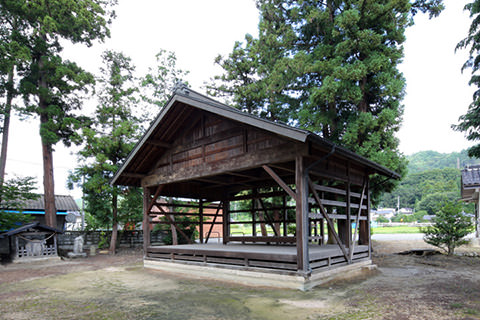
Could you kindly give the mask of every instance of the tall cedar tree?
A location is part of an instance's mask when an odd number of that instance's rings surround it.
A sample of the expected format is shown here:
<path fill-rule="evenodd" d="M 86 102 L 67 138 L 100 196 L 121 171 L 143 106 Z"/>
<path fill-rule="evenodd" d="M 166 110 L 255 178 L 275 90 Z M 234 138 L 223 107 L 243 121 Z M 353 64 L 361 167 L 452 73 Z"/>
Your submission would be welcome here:
<path fill-rule="evenodd" d="M 0 100 L 0 113 L 3 119 L 3 124 L 1 128 L 2 137 L 0 157 L 0 188 L 2 187 L 5 176 L 8 140 L 9 134 L 10 120 L 14 99 L 18 94 L 18 82 L 14 78 L 16 66 L 23 68 L 30 60 L 30 53 L 26 45 L 26 40 L 21 31 L 26 27 L 25 23 L 19 22 L 17 18 L 5 9 L 4 7 L 0 6 Z"/>
<path fill-rule="evenodd" d="M 133 73 L 135 69 L 131 62 L 130 58 L 126 57 L 121 53 L 107 51 L 102 54 L 104 66 L 101 70 L 101 77 L 97 80 L 98 86 L 97 90 L 99 103 L 96 109 L 92 125 L 83 129 L 84 148 L 78 153 L 84 164 L 77 168 L 71 180 L 78 183 L 84 178 L 83 189 L 86 199 L 87 209 L 96 219 L 104 224 L 110 222 L 112 227 L 112 234 L 109 252 L 115 254 L 119 214 L 119 196 L 129 199 L 138 195 L 138 191 L 127 189 L 123 190 L 117 186 L 111 186 L 109 182 L 140 136 L 140 119 L 134 115 L 131 106 L 138 105 L 135 96 L 137 91 L 134 81 Z M 128 203 L 124 203 L 124 207 L 128 209 Z"/>
<path fill-rule="evenodd" d="M 148 104 L 148 108 L 154 110 L 154 117 L 158 113 L 158 108 L 162 108 L 167 101 L 169 93 L 173 91 L 176 84 L 180 82 L 185 82 L 184 78 L 190 73 L 181 69 L 177 69 L 176 65 L 177 61 L 176 54 L 173 52 L 160 49 L 158 53 L 155 55 L 156 61 L 156 68 L 150 67 L 147 74 L 140 79 L 142 92 L 141 96 L 142 100 Z M 151 108 L 157 105 L 157 109 Z"/>
<path fill-rule="evenodd" d="M 233 97 L 234 104 L 245 111 L 276 121 L 281 121 L 313 131 L 330 140 L 402 174 L 406 168 L 406 161 L 398 149 L 398 140 L 395 135 L 399 128 L 403 111 L 401 103 L 404 93 L 405 81 L 397 67 L 403 56 L 404 29 L 411 25 L 413 15 L 419 11 L 429 12 L 431 16 L 437 15 L 443 7 L 441 1 L 377 0 L 328 0 L 324 1 L 256 0 L 260 12 L 259 35 L 258 40 L 247 34 L 244 43 L 237 42 L 229 57 L 217 57 L 216 61 L 224 70 L 224 74 L 216 77 L 208 88 L 213 95 Z M 385 190 L 391 190 L 394 185 L 392 181 L 380 185 Z"/>
<path fill-rule="evenodd" d="M 452 126 L 454 130 L 465 132 L 467 140 L 475 142 L 480 142 L 480 77 L 479 73 L 480 69 L 480 0 L 475 0 L 465 6 L 465 10 L 469 10 L 472 20 L 467 37 L 458 43 L 457 49 L 469 49 L 469 57 L 462 68 L 462 72 L 466 69 L 471 69 L 472 76 L 468 84 L 475 86 L 476 89 L 473 95 L 473 100 L 468 109 L 466 114 L 462 115 L 459 119 L 459 123 Z M 480 143 L 478 143 L 469 149 L 467 154 L 471 157 L 480 158 Z"/>
<path fill-rule="evenodd" d="M 73 62 L 63 60 L 59 55 L 62 50 L 61 39 L 75 43 L 82 43 L 90 46 L 95 39 L 102 40 L 109 35 L 108 25 L 114 13 L 106 9 L 115 4 L 117 0 L 0 0 L 1 9 L 13 16 L 18 23 L 24 23 L 26 27 L 21 29 L 22 35 L 27 41 L 25 45 L 27 49 L 31 60 L 28 67 L 17 70 L 21 76 L 20 89 L 24 97 L 25 104 L 24 113 L 40 117 L 40 132 L 42 148 L 44 173 L 44 185 L 46 220 L 47 225 L 56 227 L 56 211 L 54 197 L 53 155 L 54 145 L 61 141 L 67 146 L 80 141 L 77 131 L 85 119 L 74 112 L 82 107 L 80 95 L 94 80 L 93 76 L 82 69 Z"/>

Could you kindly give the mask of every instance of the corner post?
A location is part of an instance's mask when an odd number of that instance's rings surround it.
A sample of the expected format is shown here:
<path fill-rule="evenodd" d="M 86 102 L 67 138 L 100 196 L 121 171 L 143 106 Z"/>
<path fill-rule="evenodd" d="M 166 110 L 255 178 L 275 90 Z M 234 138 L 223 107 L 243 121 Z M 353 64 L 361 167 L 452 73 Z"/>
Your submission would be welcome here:
<path fill-rule="evenodd" d="M 296 169 L 295 173 L 296 185 L 296 236 L 297 262 L 297 270 L 305 275 L 310 273 L 308 242 L 308 236 L 309 232 L 308 228 L 309 224 L 308 213 L 308 188 L 306 172 L 305 173 L 304 159 L 301 155 L 297 155 L 296 160 Z"/>
<path fill-rule="evenodd" d="M 203 199 L 201 199 L 200 198 L 199 203 L 199 240 L 202 245 L 204 243 L 203 234 L 204 230 L 203 229 L 203 218 L 204 220 L 203 213 Z"/>
<path fill-rule="evenodd" d="M 144 257 L 148 256 L 147 255 L 147 249 L 150 245 L 150 229 L 149 212 L 149 207 L 151 199 L 151 195 L 150 190 L 148 187 L 144 187 L 143 190 L 143 221 L 142 225 L 143 233 L 143 243 Z"/>
<path fill-rule="evenodd" d="M 476 238 L 480 238 L 480 208 L 479 201 L 475 202 L 475 236 Z"/>
<path fill-rule="evenodd" d="M 230 235 L 230 201 L 229 201 L 227 196 L 225 196 L 223 201 L 222 202 L 223 206 L 222 211 L 223 209 L 223 214 L 222 218 L 223 222 L 223 236 L 222 234 L 223 239 L 223 243 L 224 245 L 228 244 Z"/>

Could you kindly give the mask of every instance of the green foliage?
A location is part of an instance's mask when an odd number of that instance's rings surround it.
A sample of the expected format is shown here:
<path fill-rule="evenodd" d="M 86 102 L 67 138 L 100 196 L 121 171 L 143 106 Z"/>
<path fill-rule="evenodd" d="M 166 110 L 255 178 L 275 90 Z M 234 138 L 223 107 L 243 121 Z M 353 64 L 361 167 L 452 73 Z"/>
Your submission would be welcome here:
<path fill-rule="evenodd" d="M 12 179 L 4 181 L 0 188 L 0 201 L 2 209 L 0 211 L 0 231 L 5 231 L 19 226 L 25 223 L 31 222 L 33 218 L 29 215 L 23 214 L 22 211 L 26 200 L 32 200 L 36 199 L 40 196 L 31 192 L 35 189 L 36 179 L 32 177 L 19 178 L 17 177 Z M 19 213 L 7 212 L 12 210 L 19 211 Z"/>
<path fill-rule="evenodd" d="M 419 210 L 412 214 L 399 214 L 397 215 L 392 218 L 392 222 L 403 222 L 407 223 L 418 222 L 422 222 L 424 221 L 423 217 L 428 214 L 425 210 Z M 377 222 L 379 222 L 378 219 Z"/>
<path fill-rule="evenodd" d="M 450 200 L 452 201 L 460 197 L 460 170 L 452 168 L 441 169 L 427 170 L 416 173 L 409 174 L 402 180 L 394 191 L 390 193 L 384 194 L 380 203 L 381 207 L 396 207 L 398 197 L 400 197 L 400 207 L 416 208 L 416 210 L 426 210 L 430 214 L 434 214 L 438 209 L 438 201 Z M 463 208 L 468 212 L 473 212 L 473 204 L 462 203 Z"/>
<path fill-rule="evenodd" d="M 457 168 L 457 164 L 462 168 L 466 165 L 470 164 L 474 164 L 478 162 L 478 160 L 473 159 L 468 156 L 467 150 L 463 150 L 459 152 L 444 153 L 440 153 L 435 151 L 421 151 L 411 155 L 407 156 L 408 166 L 408 173 L 410 174 L 417 173 L 428 170 L 448 168 Z"/>
<path fill-rule="evenodd" d="M 376 222 L 381 223 L 387 223 L 391 221 L 387 218 L 383 216 L 379 216 L 376 220 Z"/>
<path fill-rule="evenodd" d="M 84 1 L 68 0 L 54 0 L 46 2 L 33 2 L 25 0 L 1 0 L 0 5 L 2 11 L 8 13 L 15 23 L 16 27 L 11 46 L 18 50 L 18 54 L 11 57 L 18 69 L 18 73 L 21 78 L 19 91 L 24 95 L 25 107 L 21 110 L 28 115 L 39 116 L 41 121 L 40 132 L 44 144 L 51 146 L 61 141 L 67 145 L 80 142 L 77 131 L 86 119 L 74 112 L 81 109 L 81 96 L 94 81 L 94 77 L 72 62 L 63 60 L 59 54 L 62 50 L 61 40 L 66 40 L 75 43 L 83 43 L 90 46 L 95 39 L 103 40 L 110 33 L 107 27 L 114 12 L 105 11 L 108 7 L 115 4 L 115 0 L 88 0 Z"/>
<path fill-rule="evenodd" d="M 258 39 L 246 34 L 244 43 L 236 42 L 232 52 L 228 57 L 217 57 L 216 61 L 224 70 L 224 74 L 214 78 L 208 89 L 211 94 L 229 97 L 239 109 L 276 121 L 282 121 L 313 131 L 330 140 L 404 175 L 406 163 L 398 148 L 398 140 L 394 135 L 399 129 L 403 112 L 401 101 L 404 95 L 405 81 L 397 67 L 403 58 L 404 30 L 413 23 L 412 16 L 420 10 L 436 17 L 443 7 L 441 0 L 421 0 L 412 2 L 405 0 L 362 1 L 358 0 L 332 1 L 257 0 L 257 6 L 260 11 L 259 35 Z M 391 181 L 379 184 L 380 178 L 375 177 L 372 182 L 375 197 L 381 190 L 391 190 L 395 183 Z"/>
<path fill-rule="evenodd" d="M 141 188 L 135 187 L 131 187 L 123 190 L 120 195 L 118 212 L 119 210 L 119 221 L 123 222 L 126 226 L 128 225 L 132 227 L 136 225 L 137 223 L 142 221 L 143 217 L 143 193 Z"/>
<path fill-rule="evenodd" d="M 136 105 L 135 93 L 137 92 L 133 75 L 134 68 L 130 59 L 121 53 L 107 51 L 102 54 L 104 66 L 101 70 L 102 75 L 98 80 L 98 96 L 99 104 L 96 109 L 94 118 L 90 126 L 83 128 L 83 135 L 84 147 L 79 153 L 82 163 L 70 177 L 70 185 L 76 183 L 81 185 L 85 195 L 86 209 L 97 221 L 98 225 L 105 227 L 120 222 L 136 222 L 140 220 L 138 211 L 142 206 L 142 197 L 139 189 L 121 189 L 117 186 L 111 186 L 109 182 L 140 136 L 140 119 L 133 115 L 132 106 Z"/>
<path fill-rule="evenodd" d="M 458 202 L 444 202 L 434 221 L 434 225 L 426 228 L 422 228 L 421 231 L 425 233 L 424 240 L 427 243 L 445 250 L 449 255 L 453 255 L 455 248 L 468 242 L 465 238 L 473 229 L 472 218 L 462 213 L 461 206 Z"/>
<path fill-rule="evenodd" d="M 456 49 L 469 49 L 469 55 L 468 59 L 462 67 L 462 71 L 466 69 L 471 69 L 471 73 L 472 75 L 469 84 L 475 86 L 476 89 L 473 95 L 473 100 L 468 109 L 466 114 L 460 116 L 458 124 L 452 126 L 454 130 L 464 132 L 468 141 L 476 142 L 480 141 L 480 76 L 477 74 L 480 69 L 480 0 L 473 0 L 465 6 L 465 10 L 469 11 L 472 20 L 467 37 L 459 42 Z M 469 156 L 473 157 L 480 158 L 480 144 L 476 144 L 468 150 Z"/>
<path fill-rule="evenodd" d="M 425 195 L 422 198 L 417 205 L 417 209 L 426 211 L 430 215 L 435 215 L 440 209 L 442 204 L 446 202 L 453 202 L 459 198 L 459 193 L 455 192 L 437 192 Z"/>
<path fill-rule="evenodd" d="M 103 230 L 100 234 L 100 239 L 98 244 L 98 248 L 101 249 L 106 249 L 108 247 L 110 239 L 109 240 L 108 234 L 104 231 Z"/>
<path fill-rule="evenodd" d="M 176 207 L 175 209 L 176 215 L 175 213 L 174 219 L 177 224 L 178 229 L 180 229 L 190 240 L 194 241 L 198 234 L 196 227 L 198 224 L 199 220 L 198 216 L 190 216 L 178 214 L 178 213 L 187 213 L 189 210 L 186 208 Z M 161 232 L 164 234 L 163 241 L 165 244 L 169 245 L 173 244 L 172 232 L 172 228 L 170 224 L 157 224 L 152 231 L 155 232 Z M 189 243 L 177 230 L 177 236 L 178 244 L 184 244 Z M 176 204 L 185 204 L 185 202 L 179 200 L 171 199 L 171 203 Z M 171 220 L 162 215 L 161 221 L 165 222 L 169 222 Z"/>
<path fill-rule="evenodd" d="M 14 43 L 22 54 L 20 60 L 13 63 L 17 68 L 17 74 L 20 79 L 19 92 L 23 95 L 24 105 L 21 111 L 26 115 L 39 118 L 44 168 L 44 192 L 46 201 L 45 216 L 47 225 L 55 226 L 56 214 L 54 195 L 53 155 L 54 145 L 61 141 L 67 146 L 81 143 L 81 138 L 78 131 L 89 119 L 79 114 L 82 106 L 82 98 L 94 81 L 93 76 L 72 62 L 61 58 L 62 42 L 81 43 L 91 47 L 93 39 L 103 41 L 109 34 L 108 26 L 115 13 L 106 9 L 115 4 L 117 0 L 57 0 L 41 1 L 19 0 L 0 0 L 0 9 L 15 25 L 12 29 L 15 33 L 15 39 L 22 39 Z M 28 63 L 23 63 L 24 57 L 28 57 Z"/>
<path fill-rule="evenodd" d="M 178 82 L 185 82 L 184 78 L 188 75 L 189 72 L 176 68 L 177 59 L 175 53 L 161 49 L 155 56 L 157 64 L 155 68 L 150 67 L 147 74 L 140 79 L 142 93 L 141 96 L 142 100 L 148 104 L 150 110 L 152 105 L 157 106 L 157 108 L 153 108 L 155 116 L 160 108 L 167 102 L 167 100 L 170 93 Z"/>

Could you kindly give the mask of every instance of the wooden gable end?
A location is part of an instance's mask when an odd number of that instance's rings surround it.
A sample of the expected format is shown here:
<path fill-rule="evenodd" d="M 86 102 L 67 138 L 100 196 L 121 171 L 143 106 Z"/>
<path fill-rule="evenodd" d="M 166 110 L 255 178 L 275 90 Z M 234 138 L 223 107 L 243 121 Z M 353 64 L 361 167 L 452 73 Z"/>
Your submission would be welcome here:
<path fill-rule="evenodd" d="M 184 130 L 179 130 L 170 148 L 164 152 L 142 181 L 142 186 L 150 186 L 194 179 L 261 166 L 261 164 L 289 161 L 295 159 L 296 151 L 306 147 L 302 144 L 254 127 L 230 120 L 208 112 L 199 112 L 189 119 L 191 126 L 183 126 Z"/>

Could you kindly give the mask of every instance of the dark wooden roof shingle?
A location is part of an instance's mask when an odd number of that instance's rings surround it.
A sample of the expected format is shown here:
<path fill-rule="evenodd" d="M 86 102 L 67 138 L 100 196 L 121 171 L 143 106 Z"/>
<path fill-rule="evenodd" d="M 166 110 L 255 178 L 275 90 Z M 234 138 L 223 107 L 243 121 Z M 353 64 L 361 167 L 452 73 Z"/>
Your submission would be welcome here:
<path fill-rule="evenodd" d="M 462 170 L 462 181 L 463 187 L 480 187 L 480 165 L 471 165 Z"/>

